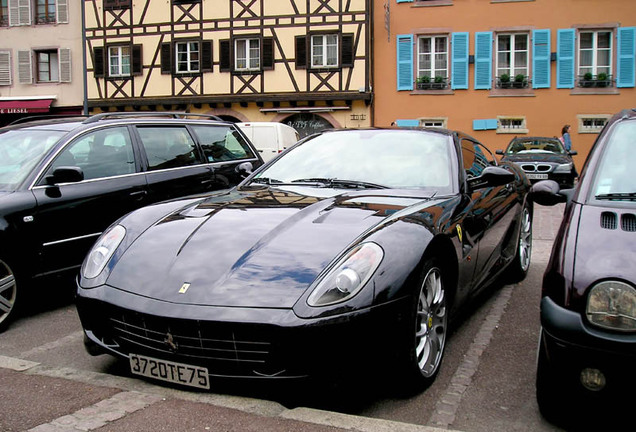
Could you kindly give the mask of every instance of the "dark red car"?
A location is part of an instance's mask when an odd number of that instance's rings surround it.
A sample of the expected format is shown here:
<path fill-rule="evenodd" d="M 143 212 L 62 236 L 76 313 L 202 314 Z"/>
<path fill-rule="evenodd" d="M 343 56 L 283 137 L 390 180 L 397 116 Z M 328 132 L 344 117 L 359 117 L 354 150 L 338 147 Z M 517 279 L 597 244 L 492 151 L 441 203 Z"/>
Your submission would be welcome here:
<path fill-rule="evenodd" d="M 538 356 L 536 390 L 538 403 L 543 416 L 555 422 L 576 420 L 586 425 L 617 423 L 622 427 L 631 411 L 636 378 L 636 178 L 636 109 L 621 111 L 609 121 L 597 139 L 587 159 L 576 188 L 568 192 L 565 214 L 552 251 L 552 255 L 544 275 L 541 305 L 541 332 Z"/>

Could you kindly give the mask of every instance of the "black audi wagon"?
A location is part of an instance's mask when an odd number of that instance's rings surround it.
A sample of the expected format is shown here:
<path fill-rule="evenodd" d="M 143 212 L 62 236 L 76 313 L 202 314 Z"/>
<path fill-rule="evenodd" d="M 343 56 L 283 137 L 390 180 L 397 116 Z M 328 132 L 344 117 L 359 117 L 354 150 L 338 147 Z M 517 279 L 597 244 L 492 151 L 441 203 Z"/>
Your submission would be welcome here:
<path fill-rule="evenodd" d="M 111 223 L 128 212 L 154 202 L 227 188 L 236 185 L 254 169 L 263 164 L 261 157 L 239 128 L 212 116 L 164 112 L 128 113 L 100 113 L 89 117 L 60 118 L 25 122 L 0 129 L 0 328 L 4 327 L 14 313 L 17 302 L 23 301 L 23 289 L 32 279 L 78 270 L 85 255 L 94 242 Z"/>

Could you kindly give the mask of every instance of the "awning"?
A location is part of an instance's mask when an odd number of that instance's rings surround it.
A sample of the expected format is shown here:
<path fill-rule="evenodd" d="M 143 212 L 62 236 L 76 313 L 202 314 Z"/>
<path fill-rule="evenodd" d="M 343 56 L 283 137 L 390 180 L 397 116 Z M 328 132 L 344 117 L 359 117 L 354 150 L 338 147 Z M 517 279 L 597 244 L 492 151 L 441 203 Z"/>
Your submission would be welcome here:
<path fill-rule="evenodd" d="M 51 103 L 53 102 L 53 99 L 31 99 L 27 100 L 0 100 L 0 114 L 20 114 L 41 113 L 45 113 L 49 112 Z"/>

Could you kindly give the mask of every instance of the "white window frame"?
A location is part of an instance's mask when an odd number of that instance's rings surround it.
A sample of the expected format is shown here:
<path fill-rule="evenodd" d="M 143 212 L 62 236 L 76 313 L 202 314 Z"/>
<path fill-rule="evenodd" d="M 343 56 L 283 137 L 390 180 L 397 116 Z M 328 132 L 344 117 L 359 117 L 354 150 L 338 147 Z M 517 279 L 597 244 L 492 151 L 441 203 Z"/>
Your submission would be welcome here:
<path fill-rule="evenodd" d="M 437 35 L 420 35 L 417 39 L 417 77 L 425 76 L 425 75 L 430 77 L 432 83 L 436 76 L 441 76 L 446 79 L 449 77 L 449 35 L 439 34 Z M 426 39 L 430 39 L 430 52 L 428 53 L 421 51 L 421 42 Z M 437 68 L 436 61 L 436 56 L 441 55 L 445 56 L 445 63 L 444 68 Z M 437 51 L 437 39 L 445 39 L 445 51 Z M 423 56 L 430 56 L 430 68 L 425 69 L 423 65 Z M 437 73 L 440 71 L 441 75 Z"/>
<path fill-rule="evenodd" d="M 600 73 L 604 72 L 609 76 L 613 76 L 613 57 L 614 45 L 613 43 L 614 33 L 613 29 L 605 28 L 606 29 L 590 30 L 579 30 L 577 40 L 577 53 L 578 67 L 577 71 L 579 76 L 582 76 L 589 71 L 595 78 Z M 609 48 L 598 48 L 598 39 L 599 33 L 609 33 Z M 588 33 L 593 34 L 592 47 L 583 49 L 581 47 L 582 35 Z M 582 54 L 583 50 L 588 51 L 592 51 L 592 64 L 583 66 L 581 64 Z M 601 50 L 609 52 L 607 65 L 598 65 L 598 55 Z M 606 68 L 607 71 L 602 70 L 599 72 L 600 68 Z"/>
<path fill-rule="evenodd" d="M 126 45 L 121 45 L 117 46 L 108 46 L 108 71 L 110 77 L 127 77 L 132 75 L 132 50 L 130 46 Z M 128 60 L 127 64 L 123 61 L 127 58 Z M 117 60 L 115 65 L 113 62 L 115 58 Z M 126 64 L 128 68 L 127 72 L 125 68 Z M 128 53 L 125 53 L 124 50 L 128 50 Z"/>
<path fill-rule="evenodd" d="M 235 68 L 236 71 L 247 71 L 260 70 L 261 66 L 261 47 L 260 38 L 245 38 L 241 39 L 236 39 L 234 46 Z"/>
<path fill-rule="evenodd" d="M 199 73 L 201 70 L 201 45 L 200 41 L 181 41 L 179 42 L 175 42 L 175 70 L 177 74 L 188 73 Z M 185 54 L 187 60 L 180 60 L 180 54 Z M 185 69 L 180 69 L 180 65 L 185 65 Z M 181 49 L 185 47 L 185 51 Z M 196 44 L 196 47 L 193 45 Z"/>
<path fill-rule="evenodd" d="M 526 120 L 526 116 L 497 116 L 498 126 L 496 132 L 498 134 L 520 134 L 522 133 L 527 134 L 529 131 L 527 127 Z"/>
<path fill-rule="evenodd" d="M 60 82 L 60 57 L 58 49 L 41 49 L 37 50 L 34 50 L 35 61 L 36 65 L 36 83 L 53 83 Z M 49 58 L 46 63 L 48 66 L 48 74 L 51 79 L 41 80 L 42 66 L 45 63 L 40 61 L 40 54 L 46 54 Z"/>
<path fill-rule="evenodd" d="M 340 46 L 339 48 L 340 41 L 339 36 L 337 33 L 327 34 L 311 35 L 311 68 L 335 68 L 339 67 L 339 54 Z M 335 47 L 335 59 L 329 57 L 329 49 Z"/>
<path fill-rule="evenodd" d="M 583 114 L 581 115 L 577 115 L 578 125 L 578 133 L 583 134 L 596 134 L 600 133 L 604 126 L 607 122 L 611 116 L 611 114 Z"/>
<path fill-rule="evenodd" d="M 448 118 L 446 117 L 428 117 L 424 118 L 419 118 L 420 127 L 432 127 L 447 128 L 447 124 Z"/>
<path fill-rule="evenodd" d="M 496 76 L 499 77 L 504 73 L 510 76 L 512 82 L 517 74 L 518 76 L 517 70 L 522 69 L 525 71 L 522 73 L 525 77 L 529 77 L 530 63 L 530 34 L 525 32 L 519 33 L 502 32 L 496 34 L 496 46 L 495 50 L 496 68 Z M 510 50 L 503 51 L 500 46 L 500 37 L 505 36 L 510 37 Z M 504 67 L 500 65 L 500 53 L 508 53 L 510 65 L 504 69 Z M 516 50 L 516 39 L 523 36 L 526 40 L 526 50 Z M 516 53 L 525 53 L 525 66 L 518 66 L 516 63 Z"/>

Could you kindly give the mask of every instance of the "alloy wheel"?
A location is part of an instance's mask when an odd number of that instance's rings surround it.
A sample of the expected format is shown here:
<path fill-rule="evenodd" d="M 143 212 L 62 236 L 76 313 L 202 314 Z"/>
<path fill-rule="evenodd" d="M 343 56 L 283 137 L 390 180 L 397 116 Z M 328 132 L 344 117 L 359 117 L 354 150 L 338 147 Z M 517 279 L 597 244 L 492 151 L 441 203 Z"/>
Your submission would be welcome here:
<path fill-rule="evenodd" d="M 0 260 L 0 324 L 2 324 L 9 316 L 14 308 L 17 291 L 17 286 L 14 274 L 9 266 L 4 261 Z"/>
<path fill-rule="evenodd" d="M 415 350 L 416 360 L 423 376 L 427 378 L 434 376 L 440 365 L 445 343 L 447 331 L 447 321 L 446 296 L 442 281 L 441 273 L 438 268 L 432 267 L 427 273 L 422 283 L 418 300 L 416 321 Z"/>
<path fill-rule="evenodd" d="M 532 221 L 529 210 L 528 208 L 524 208 L 521 220 L 521 227 L 519 237 L 518 251 L 519 259 L 519 264 L 523 272 L 527 272 L 529 268 L 531 260 L 532 242 Z"/>

